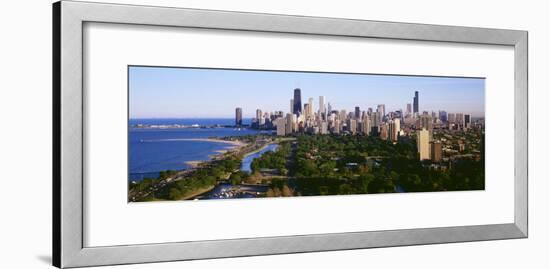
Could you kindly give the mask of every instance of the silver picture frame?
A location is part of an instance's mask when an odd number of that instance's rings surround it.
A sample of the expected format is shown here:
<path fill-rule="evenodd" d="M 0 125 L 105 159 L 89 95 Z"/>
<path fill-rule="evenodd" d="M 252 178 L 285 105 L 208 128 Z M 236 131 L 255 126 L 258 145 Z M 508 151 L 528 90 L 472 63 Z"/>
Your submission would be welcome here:
<path fill-rule="evenodd" d="M 371 248 L 503 239 L 526 238 L 528 233 L 528 31 L 418 24 L 265 14 L 144 6 L 62 1 L 53 4 L 53 265 L 61 268 L 217 258 Z M 514 222 L 483 225 L 323 234 L 310 234 L 291 236 L 181 242 L 173 243 L 85 247 L 83 242 L 84 228 L 83 221 L 84 211 L 83 143 L 84 129 L 83 107 L 84 103 L 83 74 L 83 26 L 85 22 L 200 28 L 336 36 L 496 45 L 510 46 L 514 48 L 515 112 L 515 140 L 514 151 L 508 152 L 515 155 Z"/>

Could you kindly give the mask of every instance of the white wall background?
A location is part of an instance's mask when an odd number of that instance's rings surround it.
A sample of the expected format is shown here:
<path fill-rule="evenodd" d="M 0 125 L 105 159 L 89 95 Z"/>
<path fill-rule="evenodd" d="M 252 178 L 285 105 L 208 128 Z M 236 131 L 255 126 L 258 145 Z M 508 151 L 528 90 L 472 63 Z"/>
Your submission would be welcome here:
<path fill-rule="evenodd" d="M 550 239 L 550 196 L 545 193 L 550 187 L 550 180 L 547 175 L 545 158 L 550 149 L 544 138 L 550 130 L 546 121 L 550 92 L 550 38 L 548 10 L 544 1 L 442 1 L 432 0 L 364 1 L 266 0 L 262 1 L 246 0 L 181 0 L 177 1 L 131 0 L 114 0 L 119 3 L 146 4 L 198 8 L 377 20 L 501 28 L 529 30 L 530 108 L 530 184 L 530 239 L 361 250 L 183 262 L 120 266 L 114 268 L 254 268 L 334 268 L 361 268 L 368 267 L 403 268 L 504 268 L 512 267 L 549 268 L 550 262 L 546 256 Z M 0 143 L 0 268 L 49 268 L 51 260 L 51 112 L 51 0 L 46 0 L 6 1 L 0 10 Z M 510 144 L 502 150 L 512 149 Z"/>

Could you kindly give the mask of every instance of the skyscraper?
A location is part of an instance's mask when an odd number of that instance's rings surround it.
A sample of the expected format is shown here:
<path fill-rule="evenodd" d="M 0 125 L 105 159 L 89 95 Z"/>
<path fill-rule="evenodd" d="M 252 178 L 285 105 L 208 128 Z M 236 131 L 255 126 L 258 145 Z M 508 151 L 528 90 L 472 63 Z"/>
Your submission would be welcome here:
<path fill-rule="evenodd" d="M 456 121 L 456 114 L 454 113 L 448 113 L 447 116 L 447 121 L 451 123 L 455 123 Z"/>
<path fill-rule="evenodd" d="M 235 113 L 235 125 L 238 126 L 242 126 L 242 108 L 238 107 L 237 106 Z"/>
<path fill-rule="evenodd" d="M 346 110 L 341 110 L 338 116 L 340 121 L 343 123 L 345 122 L 346 118 Z"/>
<path fill-rule="evenodd" d="M 319 96 L 319 114 L 324 114 L 326 112 L 325 110 L 325 106 L 324 101 L 325 103 L 324 96 Z M 319 115 L 321 116 L 323 115 Z"/>
<path fill-rule="evenodd" d="M 445 122 L 447 122 L 447 112 L 445 111 L 439 111 L 439 117 L 440 121 Z"/>
<path fill-rule="evenodd" d="M 314 108 L 313 104 L 314 100 L 313 98 L 309 98 L 308 101 L 309 106 L 309 110 L 308 113 L 310 117 L 313 117 L 314 113 Z"/>
<path fill-rule="evenodd" d="M 294 99 L 290 99 L 290 113 L 294 113 Z"/>
<path fill-rule="evenodd" d="M 406 111 L 407 115 L 413 114 L 412 113 L 412 105 L 409 103 L 407 103 Z"/>
<path fill-rule="evenodd" d="M 256 120 L 258 124 L 258 126 L 262 125 L 263 123 L 262 121 L 263 117 L 261 109 L 257 109 L 256 112 Z"/>
<path fill-rule="evenodd" d="M 419 95 L 418 91 L 415 91 L 415 95 L 413 101 L 413 113 L 418 113 L 419 111 Z"/>
<path fill-rule="evenodd" d="M 459 125 L 459 128 L 463 128 L 464 126 L 464 114 L 462 113 L 456 113 L 456 119 L 455 119 L 457 124 Z"/>
<path fill-rule="evenodd" d="M 383 104 L 379 104 L 377 108 L 377 112 L 379 116 L 379 122 L 382 122 L 384 118 L 385 114 L 386 116 L 385 109 L 385 105 Z"/>
<path fill-rule="evenodd" d="M 356 106 L 355 109 L 355 117 L 356 119 L 360 119 L 361 115 L 360 107 L 358 106 Z"/>
<path fill-rule="evenodd" d="M 434 141 L 431 146 L 431 160 L 434 162 L 440 162 L 442 158 L 442 146 L 441 142 L 437 141 Z"/>
<path fill-rule="evenodd" d="M 286 122 L 285 118 L 281 117 L 280 117 L 275 120 L 276 127 L 278 137 L 279 136 L 284 136 L 286 133 Z"/>
<path fill-rule="evenodd" d="M 293 113 L 297 115 L 297 116 L 301 114 L 302 114 L 302 108 L 301 95 L 301 91 L 299 88 L 295 88 L 297 89 L 294 89 L 294 96 Z"/>
<path fill-rule="evenodd" d="M 420 128 L 425 129 L 428 131 L 429 136 L 428 136 L 430 141 L 431 140 L 433 135 L 433 120 L 431 116 L 429 115 L 423 115 L 425 114 L 421 115 L 419 120 L 420 122 Z"/>
<path fill-rule="evenodd" d="M 423 129 L 417 132 L 417 146 L 420 160 L 429 160 L 430 158 L 430 150 L 429 135 L 429 131 L 425 129 Z"/>
<path fill-rule="evenodd" d="M 471 115 L 469 114 L 464 114 L 464 128 L 470 128 L 471 126 Z"/>
<path fill-rule="evenodd" d="M 389 127 L 390 127 L 389 136 L 390 134 L 390 139 L 395 142 L 397 141 L 399 137 L 400 127 L 400 119 L 398 118 L 396 118 L 391 121 Z"/>
<path fill-rule="evenodd" d="M 384 140 L 388 140 L 389 138 L 389 131 L 388 124 L 386 123 L 381 123 L 379 127 L 380 133 L 379 132 L 380 139 Z"/>
<path fill-rule="evenodd" d="M 362 124 L 363 129 L 362 132 L 366 135 L 370 135 L 371 131 L 371 121 L 369 117 L 367 116 L 366 115 L 363 119 L 363 126 Z"/>
<path fill-rule="evenodd" d="M 380 124 L 380 117 L 378 112 L 373 112 L 371 115 L 371 126 L 376 127 L 378 127 Z"/>
<path fill-rule="evenodd" d="M 348 122 L 348 129 L 349 129 L 348 131 L 353 134 L 356 134 L 357 128 L 357 120 L 353 119 L 350 118 Z"/>
<path fill-rule="evenodd" d="M 294 128 L 293 127 L 293 114 L 289 113 L 287 113 L 286 117 L 285 134 L 290 134 L 292 133 Z"/>
<path fill-rule="evenodd" d="M 333 133 L 338 134 L 340 133 L 341 128 L 341 124 L 339 119 L 337 117 L 334 121 L 334 124 L 332 129 Z"/>
<path fill-rule="evenodd" d="M 328 134 L 328 123 L 326 121 L 322 121 L 320 124 L 320 131 L 319 129 L 320 134 Z"/>

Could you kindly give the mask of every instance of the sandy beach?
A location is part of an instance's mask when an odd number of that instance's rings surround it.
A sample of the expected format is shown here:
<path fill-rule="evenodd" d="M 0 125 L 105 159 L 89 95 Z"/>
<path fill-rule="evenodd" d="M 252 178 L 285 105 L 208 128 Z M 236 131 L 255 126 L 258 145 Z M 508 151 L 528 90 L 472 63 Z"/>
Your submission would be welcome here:
<path fill-rule="evenodd" d="M 208 155 L 211 160 L 232 150 L 235 150 L 240 148 L 246 145 L 246 144 L 240 141 L 235 141 L 219 139 L 209 138 L 191 138 L 187 139 L 177 139 L 180 141 L 190 141 L 209 142 L 222 143 L 227 144 L 232 146 L 228 149 L 220 150 L 216 150 L 214 151 L 218 154 Z M 200 161 L 195 160 L 193 161 L 187 161 L 184 163 L 188 165 L 192 168 L 196 168 L 202 163 L 210 161 L 210 160 L 206 160 Z"/>
<path fill-rule="evenodd" d="M 205 161 L 187 161 L 184 163 L 188 165 L 192 168 L 195 168 L 199 166 L 200 164 L 204 162 Z"/>

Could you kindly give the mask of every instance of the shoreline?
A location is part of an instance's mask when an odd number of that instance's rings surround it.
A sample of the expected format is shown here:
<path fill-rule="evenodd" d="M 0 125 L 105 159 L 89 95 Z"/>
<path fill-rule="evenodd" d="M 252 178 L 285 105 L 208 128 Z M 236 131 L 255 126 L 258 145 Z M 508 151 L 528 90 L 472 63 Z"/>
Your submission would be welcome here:
<path fill-rule="evenodd" d="M 246 145 L 246 144 L 238 140 L 232 141 L 234 140 L 228 140 L 213 138 L 184 138 L 180 139 L 170 139 L 173 141 L 189 141 L 206 142 L 223 143 L 232 145 L 236 147 L 241 147 Z"/>
<path fill-rule="evenodd" d="M 183 162 L 187 165 L 191 167 L 187 169 L 194 169 L 198 167 L 202 164 L 215 160 L 217 158 L 224 156 L 226 153 L 237 150 L 247 145 L 247 144 L 241 141 L 235 140 L 237 141 L 212 138 L 188 138 L 184 139 L 177 139 L 180 141 L 188 141 L 207 142 L 222 143 L 231 145 L 232 146 L 225 149 L 215 150 L 213 151 L 216 153 L 208 155 L 209 159 L 207 160 L 194 160 Z"/>
<path fill-rule="evenodd" d="M 279 142 L 274 141 L 272 142 L 266 143 L 266 144 L 259 148 L 244 155 L 243 158 L 243 159 L 249 156 L 257 153 L 263 150 L 269 146 L 269 145 L 273 145 L 274 144 L 279 145 Z"/>
<path fill-rule="evenodd" d="M 248 145 L 248 144 L 243 142 L 239 140 L 234 141 L 214 138 L 182 138 L 180 139 L 167 139 L 165 140 L 178 141 L 188 141 L 207 142 L 222 143 L 232 145 L 226 149 L 214 150 L 214 154 L 208 155 L 209 159 L 205 160 L 194 160 L 184 161 L 183 163 L 189 167 L 177 171 L 178 173 L 187 172 L 198 168 L 202 165 L 210 162 L 222 157 L 226 154 L 232 152 Z M 270 145 L 275 144 L 279 144 L 280 141 L 273 141 L 266 144 L 259 148 L 247 153 L 248 154 L 243 155 L 243 159 L 249 156 L 257 153 L 265 149 Z M 161 173 L 159 172 L 150 172 L 148 173 Z"/>

